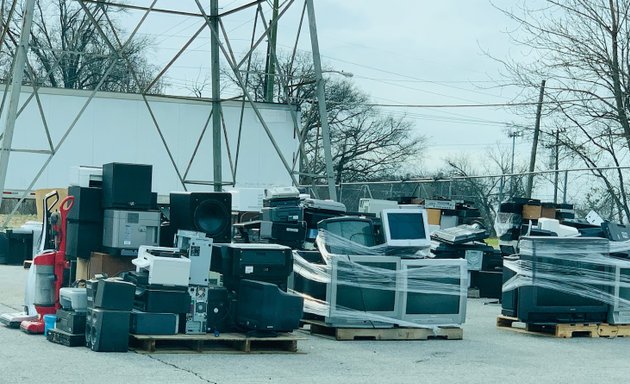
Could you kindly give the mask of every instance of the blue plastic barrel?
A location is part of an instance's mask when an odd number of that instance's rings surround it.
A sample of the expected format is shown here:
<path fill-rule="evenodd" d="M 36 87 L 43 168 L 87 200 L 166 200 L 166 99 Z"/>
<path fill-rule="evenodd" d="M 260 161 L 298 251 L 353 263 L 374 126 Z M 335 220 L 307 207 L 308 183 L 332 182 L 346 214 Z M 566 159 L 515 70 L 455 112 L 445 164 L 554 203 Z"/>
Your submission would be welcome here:
<path fill-rule="evenodd" d="M 56 315 L 48 314 L 43 316 L 45 329 L 44 327 L 44 336 L 46 336 L 48 332 L 49 329 L 51 329 L 55 328 L 56 320 Z"/>

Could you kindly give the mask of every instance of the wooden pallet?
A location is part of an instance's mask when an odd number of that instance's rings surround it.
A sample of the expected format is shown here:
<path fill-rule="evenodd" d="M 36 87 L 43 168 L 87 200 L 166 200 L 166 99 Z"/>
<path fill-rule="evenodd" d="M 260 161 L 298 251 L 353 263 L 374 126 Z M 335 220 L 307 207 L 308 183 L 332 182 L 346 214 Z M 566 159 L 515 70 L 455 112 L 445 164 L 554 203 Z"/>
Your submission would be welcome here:
<path fill-rule="evenodd" d="M 463 339 L 463 329 L 458 327 L 438 327 L 435 329 L 405 327 L 383 328 L 341 328 L 328 326 L 323 321 L 309 320 L 303 320 L 310 328 L 310 333 L 315 335 L 331 337 L 337 340 L 419 340 L 438 339 L 459 340 Z"/>
<path fill-rule="evenodd" d="M 514 331 L 524 333 L 562 338 L 583 337 L 589 337 L 593 338 L 602 337 L 626 337 L 630 336 L 630 325 L 614 325 L 603 323 L 584 323 L 562 324 L 528 324 L 520 322 L 519 319 L 500 315 L 497 319 L 497 327 Z"/>
<path fill-rule="evenodd" d="M 174 335 L 130 335 L 130 346 L 138 352 L 151 353 L 168 353 L 213 352 L 268 353 L 272 352 L 279 353 L 294 353 L 298 351 L 297 346 L 298 340 L 303 340 L 307 338 L 295 336 L 291 334 L 282 333 L 275 337 L 251 337 L 238 333 L 225 333 L 218 336 L 212 334 L 194 335 L 186 335 L 182 334 Z"/>
<path fill-rule="evenodd" d="M 600 324 L 598 327 L 598 333 L 599 337 L 606 337 L 610 338 L 619 337 L 630 337 L 630 324 L 619 325 L 607 324 Z"/>

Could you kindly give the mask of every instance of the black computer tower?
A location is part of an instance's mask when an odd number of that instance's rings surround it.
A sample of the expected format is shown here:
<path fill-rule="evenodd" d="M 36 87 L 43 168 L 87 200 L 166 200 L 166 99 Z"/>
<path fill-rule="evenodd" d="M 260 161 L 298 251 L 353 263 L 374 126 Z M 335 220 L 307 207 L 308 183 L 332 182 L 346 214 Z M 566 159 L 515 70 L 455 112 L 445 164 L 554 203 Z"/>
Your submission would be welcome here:
<path fill-rule="evenodd" d="M 207 332 L 210 333 L 216 332 L 220 333 L 233 331 L 234 327 L 234 321 L 236 314 L 236 298 L 224 287 L 210 285 L 207 292 L 208 299 L 207 308 Z"/>

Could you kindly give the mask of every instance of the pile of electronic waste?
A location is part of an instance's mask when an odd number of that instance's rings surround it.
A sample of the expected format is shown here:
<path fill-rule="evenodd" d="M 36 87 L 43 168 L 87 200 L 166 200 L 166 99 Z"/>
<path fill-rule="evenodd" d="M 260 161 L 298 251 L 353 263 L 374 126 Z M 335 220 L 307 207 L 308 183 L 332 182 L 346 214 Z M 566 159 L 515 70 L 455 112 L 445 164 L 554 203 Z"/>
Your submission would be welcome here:
<path fill-rule="evenodd" d="M 576 219 L 572 205 L 547 203 L 534 199 L 513 199 L 500 205 L 495 225 L 504 257 L 502 307 L 502 314 L 530 324 L 587 323 L 630 324 L 630 230 L 630 226 L 602 220 L 595 212 L 589 213 L 585 219 Z"/>

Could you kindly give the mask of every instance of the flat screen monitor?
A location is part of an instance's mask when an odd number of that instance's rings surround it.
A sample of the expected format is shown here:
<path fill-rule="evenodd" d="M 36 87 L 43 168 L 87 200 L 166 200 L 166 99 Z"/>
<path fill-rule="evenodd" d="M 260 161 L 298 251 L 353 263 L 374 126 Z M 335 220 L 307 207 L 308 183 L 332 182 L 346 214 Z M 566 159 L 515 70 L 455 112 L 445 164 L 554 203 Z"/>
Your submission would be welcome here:
<path fill-rule="evenodd" d="M 331 280 L 327 287 L 327 301 L 329 305 L 329 312 L 325 319 L 328 325 L 335 326 L 368 327 L 366 328 L 393 326 L 400 315 L 400 280 L 399 276 L 400 264 L 400 258 L 391 256 L 373 256 L 348 255 L 332 257 L 330 265 Z"/>
<path fill-rule="evenodd" d="M 611 292 L 611 287 L 603 284 L 590 284 L 573 271 L 583 271 L 582 273 L 599 275 L 612 274 L 612 267 L 605 262 L 605 257 L 608 253 L 608 240 L 601 238 L 577 237 L 579 238 L 537 237 L 522 237 L 520 244 L 520 259 L 531 264 L 531 285 L 518 287 L 516 312 L 520 321 L 528 323 L 543 323 L 606 322 L 609 309 L 605 296 Z M 550 276 L 570 288 L 583 287 L 585 292 L 590 292 L 588 297 L 575 292 L 543 287 L 549 283 Z M 603 297 L 599 300 L 592 296 L 599 294 Z M 593 261 L 601 255 L 601 262 Z"/>
<path fill-rule="evenodd" d="M 438 325 L 463 324 L 465 320 L 468 284 L 467 261 L 463 259 L 418 259 L 414 260 L 401 260 L 402 296 L 402 320 L 422 325 Z"/>
<path fill-rule="evenodd" d="M 402 209 L 384 209 L 381 214 L 382 226 L 386 244 L 395 247 L 429 247 L 431 243 L 428 228 L 429 228 L 426 210 L 419 208 L 406 208 Z"/>

